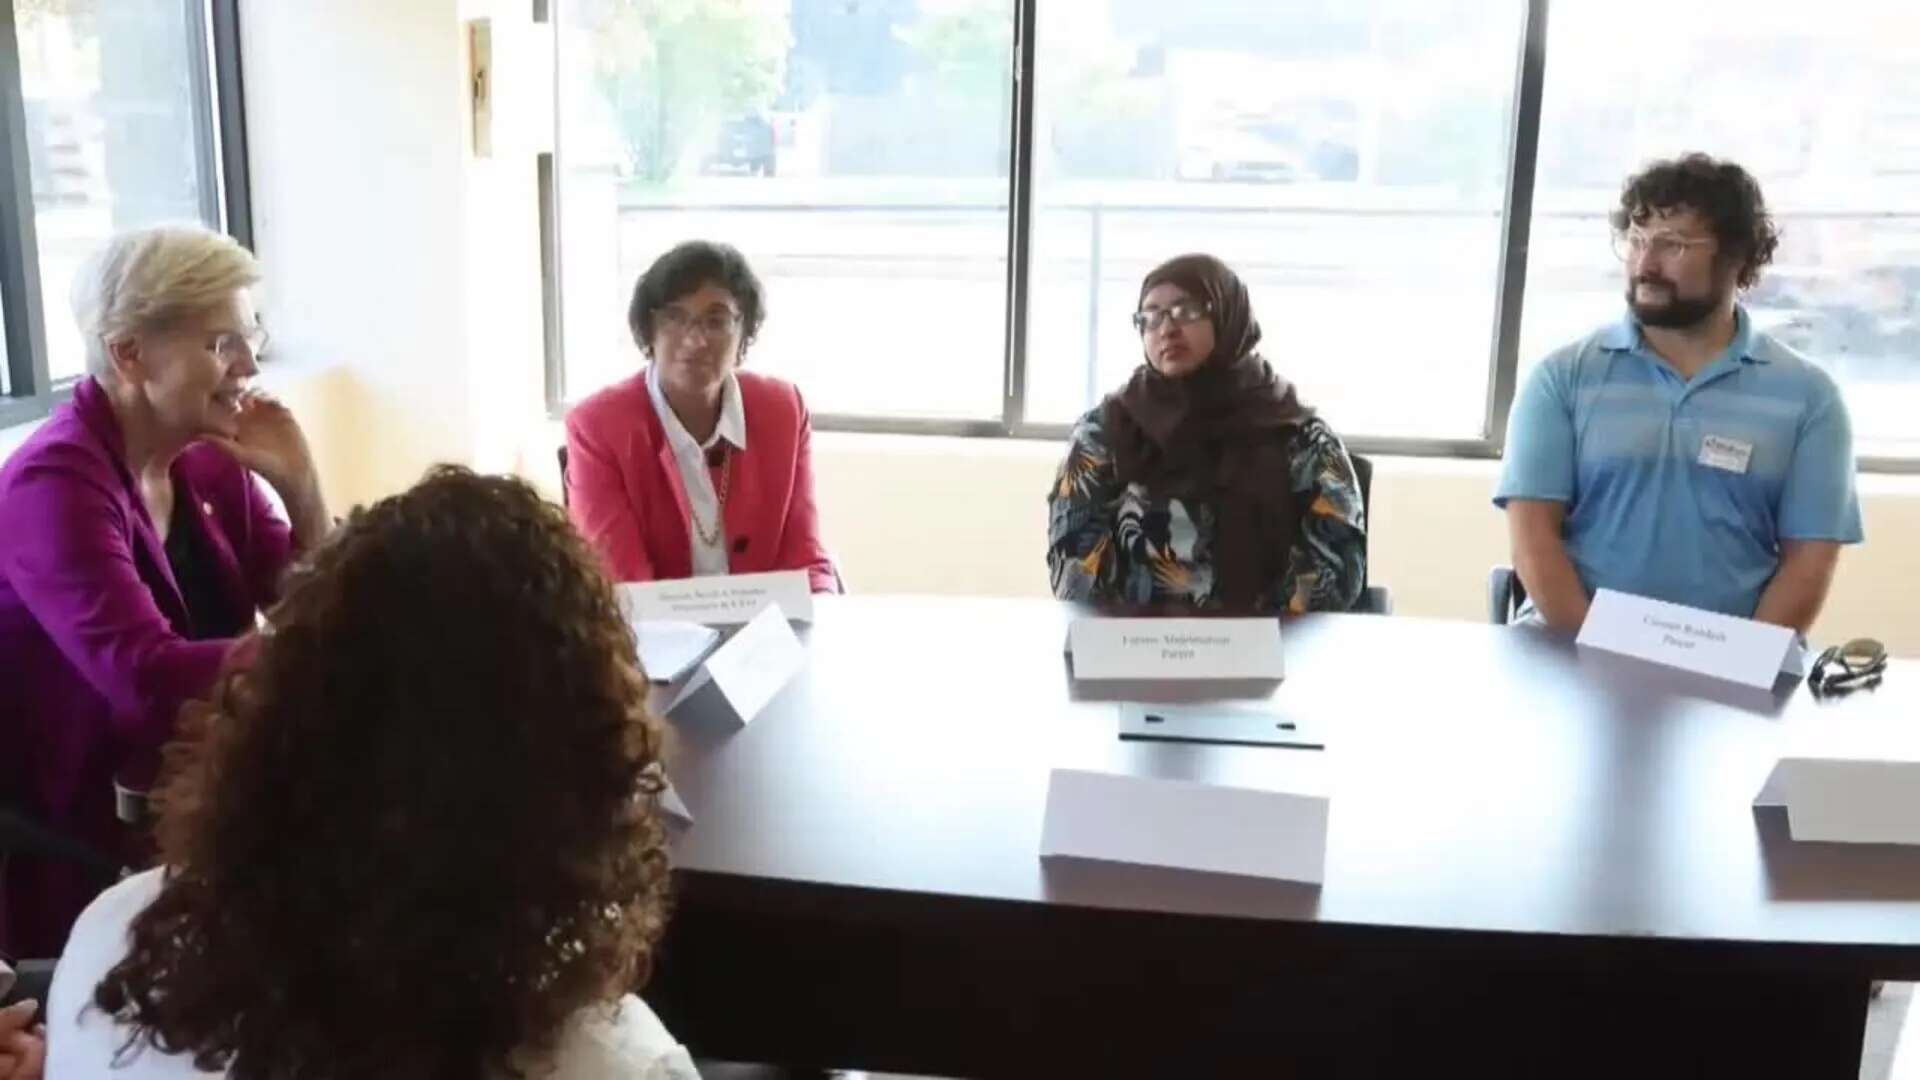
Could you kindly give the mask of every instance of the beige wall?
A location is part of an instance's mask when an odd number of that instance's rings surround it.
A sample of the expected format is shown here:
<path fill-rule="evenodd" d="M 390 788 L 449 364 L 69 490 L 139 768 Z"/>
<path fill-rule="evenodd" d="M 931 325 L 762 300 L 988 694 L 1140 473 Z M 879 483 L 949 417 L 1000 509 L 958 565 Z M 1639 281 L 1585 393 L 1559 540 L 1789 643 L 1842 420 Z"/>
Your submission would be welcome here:
<path fill-rule="evenodd" d="M 522 0 L 331 0 L 323 4 L 252 0 L 242 18 L 256 247 L 267 271 L 262 312 L 276 338 L 275 358 L 261 380 L 286 399 L 326 404 L 304 415 L 332 502 L 359 503 L 406 486 L 436 461 L 458 461 L 501 472 L 518 467 L 522 434 L 541 430 L 544 408 L 535 154 L 551 147 L 551 39 Z M 466 96 L 466 19 L 489 17 L 495 56 L 493 153 L 474 155 Z"/>
<path fill-rule="evenodd" d="M 1045 496 L 1063 447 L 1053 442 L 825 433 L 815 435 L 816 488 L 826 537 L 854 592 L 1046 596 Z M 1484 621 L 1487 571 L 1508 561 L 1504 518 L 1489 502 L 1498 462 L 1443 459 L 1375 457 L 1370 580 L 1389 587 L 1399 614 Z M 1878 636 L 1901 656 L 1920 657 L 1920 477 L 1869 475 L 1859 480 L 1869 543 L 1847 550 L 1814 640 L 1822 642 L 1862 635 Z M 529 476 L 557 498 L 557 477 L 548 452 L 532 461 Z"/>
<path fill-rule="evenodd" d="M 1044 595 L 1048 588 L 1044 565 L 1045 493 L 1062 448 L 1058 444 L 829 434 L 816 438 L 817 487 L 829 543 L 844 563 L 850 587 L 861 591 Z M 1390 587 L 1399 614 L 1484 620 L 1487 570 L 1508 561 L 1504 517 L 1489 504 L 1497 462 L 1377 457 L 1370 542 L 1371 581 Z M 1872 634 L 1902 655 L 1920 658 L 1920 477 L 1865 476 L 1860 480 L 1869 543 L 1846 551 L 1815 641 Z"/>

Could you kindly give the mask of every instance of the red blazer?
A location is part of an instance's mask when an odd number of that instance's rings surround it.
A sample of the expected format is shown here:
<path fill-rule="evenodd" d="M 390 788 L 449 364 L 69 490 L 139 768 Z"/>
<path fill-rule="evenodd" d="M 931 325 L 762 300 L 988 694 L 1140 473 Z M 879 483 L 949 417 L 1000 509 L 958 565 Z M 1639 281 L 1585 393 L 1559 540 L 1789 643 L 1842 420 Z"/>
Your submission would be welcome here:
<path fill-rule="evenodd" d="M 688 502 L 673 451 L 649 394 L 645 368 L 634 376 L 599 391 L 569 411 L 566 421 L 568 460 L 566 484 L 571 517 L 617 581 L 672 580 L 692 576 Z M 730 571 L 737 573 L 806 569 L 814 592 L 839 592 L 835 570 L 820 540 L 810 461 L 811 419 L 797 388 L 777 378 L 743 372 L 737 375 L 745 421 L 747 449 L 733 455 L 729 495 L 724 512 Z"/>

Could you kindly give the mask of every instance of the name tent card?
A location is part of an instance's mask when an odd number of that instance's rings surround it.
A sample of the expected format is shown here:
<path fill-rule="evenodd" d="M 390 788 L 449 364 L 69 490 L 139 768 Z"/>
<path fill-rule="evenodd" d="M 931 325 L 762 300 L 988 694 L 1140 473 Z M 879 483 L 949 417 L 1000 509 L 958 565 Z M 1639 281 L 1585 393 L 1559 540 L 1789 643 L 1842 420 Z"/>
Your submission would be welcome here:
<path fill-rule="evenodd" d="M 672 683 L 693 669 L 720 640 L 720 632 L 705 625 L 681 621 L 638 621 L 633 624 L 636 636 L 638 656 L 649 682 L 660 684 Z"/>
<path fill-rule="evenodd" d="M 1711 678 L 1771 691 L 1796 641 L 1791 629 L 1601 588 L 1597 591 L 1577 639 L 1578 644 L 1640 659 Z"/>
<path fill-rule="evenodd" d="M 693 815 L 677 792 L 661 764 L 657 761 L 647 770 L 651 777 L 658 780 L 661 786 L 660 790 L 655 797 L 658 807 L 669 824 L 683 828 L 692 825 L 694 821 Z"/>
<path fill-rule="evenodd" d="M 1798 724 L 1782 748 L 1781 757 L 1753 805 L 1786 807 L 1790 835 L 1794 841 L 1920 845 L 1920 736 L 1909 715 L 1822 714 L 1810 722 Z"/>
<path fill-rule="evenodd" d="M 1265 747 L 1187 747 L 1114 741 L 1107 755 L 1062 761 L 1050 771 L 1040 843 L 1041 858 L 1064 856 L 1310 883 L 1323 882 L 1332 791 L 1325 753 Z"/>
<path fill-rule="evenodd" d="M 701 577 L 652 582 L 624 583 L 617 588 L 629 618 L 639 621 L 671 620 L 712 625 L 736 625 L 748 622 L 769 604 L 777 604 L 789 619 L 803 623 L 812 622 L 813 604 L 810 580 L 806 571 L 795 570 L 752 574 Z"/>
<path fill-rule="evenodd" d="M 802 667 L 806 652 L 778 604 L 768 605 L 707 658 L 704 665 L 665 712 L 679 721 L 720 722 L 736 727 L 748 724 Z"/>
<path fill-rule="evenodd" d="M 1278 618 L 1081 618 L 1070 624 L 1069 639 L 1074 678 L 1082 680 L 1123 679 L 1278 679 L 1283 677 L 1283 656 Z"/>

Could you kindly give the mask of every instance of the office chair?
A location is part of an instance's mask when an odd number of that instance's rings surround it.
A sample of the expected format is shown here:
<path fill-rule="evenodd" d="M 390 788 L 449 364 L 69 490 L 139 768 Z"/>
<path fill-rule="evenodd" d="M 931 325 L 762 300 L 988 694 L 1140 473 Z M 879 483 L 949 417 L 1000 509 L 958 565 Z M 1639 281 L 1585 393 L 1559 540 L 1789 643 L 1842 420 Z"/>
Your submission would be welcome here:
<path fill-rule="evenodd" d="M 1363 566 L 1363 589 L 1351 610 L 1356 613 L 1364 613 L 1390 615 L 1393 611 L 1390 590 L 1384 586 L 1372 586 L 1367 583 L 1368 566 Z M 1350 454 L 1362 498 L 1364 520 L 1370 537 L 1373 525 L 1370 504 L 1370 495 L 1374 464 L 1367 458 L 1358 454 Z"/>
<path fill-rule="evenodd" d="M 1524 605 L 1526 598 L 1525 588 L 1516 571 L 1509 566 L 1496 566 L 1490 570 L 1488 585 L 1488 616 L 1491 623 L 1502 625 L 1510 623 Z"/>
<path fill-rule="evenodd" d="M 71 862 L 86 870 L 104 890 L 121 876 L 122 868 L 118 861 L 74 838 L 50 829 L 11 805 L 0 802 L 0 866 L 15 854 Z M 13 962 L 17 979 L 12 988 L 0 998 L 0 1007 L 28 998 L 40 1002 L 44 1008 L 56 961 L 52 958 L 23 958 Z"/>
<path fill-rule="evenodd" d="M 4 1008 L 25 1000 L 32 1000 L 39 1003 L 41 1015 L 35 1022 L 45 1023 L 45 1010 L 56 961 L 49 959 L 18 961 L 11 964 L 15 974 L 15 983 L 4 993 L 0 993 L 0 1008 Z"/>

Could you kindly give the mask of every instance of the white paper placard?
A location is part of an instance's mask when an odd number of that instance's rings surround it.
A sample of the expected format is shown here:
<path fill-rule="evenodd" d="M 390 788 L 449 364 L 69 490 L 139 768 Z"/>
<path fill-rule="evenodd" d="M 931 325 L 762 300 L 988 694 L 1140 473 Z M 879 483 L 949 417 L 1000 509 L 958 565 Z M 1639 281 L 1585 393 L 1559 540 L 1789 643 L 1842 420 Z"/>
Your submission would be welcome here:
<path fill-rule="evenodd" d="M 638 655 L 643 669 L 650 682 L 663 684 L 675 681 L 700 662 L 719 640 L 720 632 L 705 625 L 676 620 L 634 621 Z"/>
<path fill-rule="evenodd" d="M 670 714 L 712 711 L 708 703 L 716 703 L 735 724 L 748 724 L 801 667 L 804 661 L 804 647 L 792 630 L 780 606 L 771 603 L 709 656 L 703 667 L 666 711 Z"/>
<path fill-rule="evenodd" d="M 677 620 L 713 625 L 735 625 L 747 622 L 769 604 L 778 604 L 789 619 L 803 623 L 812 622 L 813 604 L 810 581 L 807 571 L 796 570 L 749 574 L 700 577 L 664 581 L 622 583 L 617 589 L 630 620 Z"/>
<path fill-rule="evenodd" d="M 1920 844 L 1920 762 L 1890 760 L 1786 759 L 1776 766 L 1788 815 L 1790 837 L 1797 841 Z"/>
<path fill-rule="evenodd" d="M 1280 679 L 1284 673 L 1279 619 L 1275 618 L 1095 618 L 1075 619 L 1069 633 L 1074 678 L 1084 680 L 1117 679 Z"/>
<path fill-rule="evenodd" d="M 1797 678 L 1802 678 L 1809 674 L 1810 666 L 1809 645 L 1805 638 L 1795 632 L 1792 642 L 1782 662 L 1781 673 Z"/>
<path fill-rule="evenodd" d="M 1294 791 L 1227 786 L 1075 768 L 1055 768 L 1050 776 L 1041 844 L 1041 856 L 1062 855 L 1315 883 L 1324 879 L 1330 798 L 1322 785 L 1308 784 Z"/>
<path fill-rule="evenodd" d="M 1920 844 L 1920 734 L 1908 716 L 1852 716 L 1845 719 L 1824 715 L 1797 726 L 1783 747 L 1780 758 L 1754 805 L 1786 807 L 1791 838 L 1797 841 Z"/>
<path fill-rule="evenodd" d="M 685 826 L 693 824 L 693 816 L 676 790 L 660 762 L 656 761 L 647 771 L 651 776 L 659 781 L 661 786 L 655 800 L 660 810 L 670 823 Z"/>
<path fill-rule="evenodd" d="M 692 814 L 670 782 L 666 781 L 658 797 L 661 811 L 672 821 L 684 826 L 692 825 L 694 821 Z"/>
<path fill-rule="evenodd" d="M 1601 588 L 1596 594 L 1577 638 L 1578 644 L 1628 656 L 1712 678 L 1766 690 L 1772 689 L 1794 643 L 1794 632 L 1786 628 Z"/>

